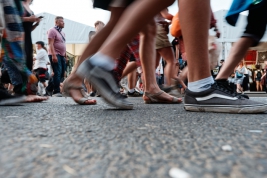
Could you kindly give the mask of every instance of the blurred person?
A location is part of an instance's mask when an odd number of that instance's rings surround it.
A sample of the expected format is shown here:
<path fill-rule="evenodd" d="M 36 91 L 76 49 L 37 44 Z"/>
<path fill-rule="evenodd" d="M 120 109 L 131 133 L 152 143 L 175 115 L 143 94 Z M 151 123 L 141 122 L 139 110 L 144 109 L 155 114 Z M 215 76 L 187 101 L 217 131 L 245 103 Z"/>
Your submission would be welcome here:
<path fill-rule="evenodd" d="M 50 65 L 50 62 L 48 56 L 47 50 L 44 43 L 45 42 L 39 41 L 36 43 L 37 54 L 35 58 L 34 57 L 35 62 L 33 70 L 36 72 L 37 77 L 39 81 L 40 91 L 41 96 L 43 96 L 43 93 L 46 87 L 47 87 L 46 82 L 47 78 L 48 79 L 46 75 L 48 71 L 48 69 L 47 65 Z"/>
<path fill-rule="evenodd" d="M 156 68 L 158 65 L 159 61 L 161 57 L 166 61 L 166 64 L 164 70 L 164 74 L 165 78 L 164 85 L 168 87 L 169 85 L 170 87 L 172 83 L 172 79 L 178 82 L 175 86 L 179 83 L 183 82 L 178 78 L 177 73 L 176 66 L 178 62 L 175 58 L 173 48 L 172 50 L 172 45 L 169 40 L 168 36 L 169 30 L 169 23 L 164 20 L 168 20 L 171 21 L 173 17 L 168 11 L 168 9 L 166 8 L 156 15 L 155 19 L 157 26 L 156 45 Z M 184 85 L 183 83 L 183 87 L 187 87 Z M 173 95 L 170 93 L 169 93 L 169 94 Z"/>
<path fill-rule="evenodd" d="M 33 0 L 21 0 L 23 5 L 24 11 L 22 18 L 24 31 L 25 33 L 24 41 L 25 45 L 24 45 L 26 60 L 26 64 L 29 69 L 32 70 L 33 64 L 33 47 L 31 34 L 34 29 L 38 26 L 41 20 L 41 18 L 35 16 L 33 12 L 30 7 L 31 3 L 32 5 Z"/>
<path fill-rule="evenodd" d="M 23 13 L 23 8 L 20 0 L 0 0 L 0 2 L 3 6 L 5 23 L 5 28 L 2 39 L 3 55 L 0 60 L 0 66 L 3 61 L 6 65 L 4 65 L 17 71 L 12 73 L 12 70 L 8 70 L 8 74 L 11 80 L 14 85 L 21 85 L 17 91 L 17 95 L 13 96 L 5 92 L 4 90 L 0 89 L 1 94 L 0 95 L 0 105 L 10 104 L 14 104 L 20 102 L 38 102 L 43 101 L 48 99 L 45 97 L 41 97 L 30 95 L 26 96 L 22 96 L 26 94 L 26 82 L 32 83 L 36 83 L 37 79 L 27 67 L 25 58 L 23 50 L 24 48 L 24 32 L 21 17 Z"/>

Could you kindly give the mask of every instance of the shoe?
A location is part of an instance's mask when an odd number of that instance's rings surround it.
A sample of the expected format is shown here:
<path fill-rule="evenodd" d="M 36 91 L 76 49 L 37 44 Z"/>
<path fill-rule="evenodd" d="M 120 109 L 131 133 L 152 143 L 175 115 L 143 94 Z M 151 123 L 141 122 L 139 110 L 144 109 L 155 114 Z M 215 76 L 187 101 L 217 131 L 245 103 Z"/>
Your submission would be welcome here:
<path fill-rule="evenodd" d="M 173 88 L 173 86 L 168 86 L 160 85 L 159 88 L 163 91 L 167 93 L 170 92 Z"/>
<path fill-rule="evenodd" d="M 45 89 L 47 97 L 48 96 L 52 96 L 53 94 L 53 92 L 51 91 L 47 91 L 49 90 Z"/>
<path fill-rule="evenodd" d="M 227 87 L 226 87 L 218 82 L 213 83 L 210 88 L 205 91 L 201 92 L 193 92 L 186 88 L 184 101 L 185 109 L 185 110 L 189 111 L 202 112 L 211 112 L 234 113 L 263 113 L 267 111 L 267 104 L 264 104 L 250 100 L 238 94 Z"/>
<path fill-rule="evenodd" d="M 137 91 L 136 90 L 132 93 L 128 91 L 127 93 L 128 97 L 142 97 L 142 94 L 141 94 Z"/>
<path fill-rule="evenodd" d="M 94 92 L 90 92 L 89 96 L 91 97 L 95 97 L 96 95 L 96 93 Z"/>
<path fill-rule="evenodd" d="M 168 93 L 169 95 L 179 98 L 183 97 L 183 95 L 177 90 L 179 89 L 174 89 L 169 92 Z"/>
<path fill-rule="evenodd" d="M 146 105 L 147 104 L 178 104 L 182 103 L 182 99 L 180 98 L 172 97 L 172 100 L 170 100 L 163 98 L 165 99 L 160 98 L 160 94 L 161 95 L 165 92 L 163 91 L 160 92 L 155 94 L 153 94 L 146 92 L 144 94 L 143 99 Z"/>
<path fill-rule="evenodd" d="M 51 95 L 54 97 L 62 97 L 64 96 L 60 93 L 56 93 L 56 94 Z"/>
<path fill-rule="evenodd" d="M 26 98 L 25 96 L 14 96 L 9 94 L 4 90 L 0 89 L 0 106 L 5 106 L 12 105 L 20 103 L 25 102 Z"/>
<path fill-rule="evenodd" d="M 133 109 L 133 104 L 129 102 L 123 97 L 121 96 L 119 87 L 118 87 L 117 83 L 114 78 L 112 71 L 108 71 L 100 67 L 92 65 L 89 60 L 90 59 L 87 59 L 80 65 L 76 73 L 81 77 L 86 79 L 91 82 L 105 101 L 110 104 L 121 109 Z"/>

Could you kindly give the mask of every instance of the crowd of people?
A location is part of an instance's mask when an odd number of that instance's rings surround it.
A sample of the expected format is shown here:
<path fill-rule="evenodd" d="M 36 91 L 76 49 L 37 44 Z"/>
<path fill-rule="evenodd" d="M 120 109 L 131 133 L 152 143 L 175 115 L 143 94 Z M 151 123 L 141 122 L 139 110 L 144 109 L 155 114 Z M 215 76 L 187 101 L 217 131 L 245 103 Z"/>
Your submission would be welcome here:
<path fill-rule="evenodd" d="M 170 24 L 177 18 L 169 13 L 167 7 L 172 4 L 175 0 L 156 0 L 150 1 L 128 0 L 94 0 L 93 4 L 94 8 L 100 8 L 111 12 L 110 20 L 106 25 L 100 21 L 95 23 L 96 33 L 90 37 L 90 41 L 68 78 L 65 74 L 67 58 L 66 51 L 66 43 L 67 37 L 64 32 L 64 19 L 61 15 L 55 18 L 55 26 L 50 28 L 47 33 L 48 43 L 48 51 L 41 40 L 36 43 L 37 55 L 33 57 L 33 46 L 31 38 L 31 33 L 39 24 L 43 17 L 34 15 L 30 7 L 32 0 L 0 0 L 4 10 L 5 27 L 2 40 L 3 54 L 1 58 L 3 71 L 1 77 L 1 83 L 9 84 L 0 88 L 0 105 L 22 102 L 41 102 L 48 99 L 48 96 L 58 97 L 67 96 L 72 97 L 75 102 L 82 105 L 94 105 L 98 102 L 89 96 L 100 96 L 108 103 L 117 108 L 124 109 L 133 109 L 134 106 L 127 97 L 142 97 L 146 104 L 179 104 L 184 103 L 185 110 L 200 112 L 255 113 L 261 113 L 267 111 L 267 104 L 254 101 L 242 92 L 249 88 L 250 76 L 254 76 L 259 90 L 261 90 L 259 80 L 266 76 L 261 71 L 261 76 L 256 73 L 252 75 L 244 66 L 242 61 L 249 47 L 256 46 L 265 33 L 267 22 L 267 0 L 244 3 L 239 0 L 234 0 L 226 17 L 228 23 L 235 25 L 239 13 L 249 9 L 248 22 L 245 31 L 239 40 L 234 44 L 228 57 L 219 68 L 219 73 L 215 77 L 212 72 L 214 61 L 218 61 L 218 48 L 214 37 L 209 37 L 209 29 L 214 29 L 217 39 L 221 36 L 210 7 L 210 0 L 179 0 L 179 31 L 171 44 L 168 37 Z M 232 75 L 235 80 L 233 85 Z M 173 24 L 172 28 L 178 28 Z"/>

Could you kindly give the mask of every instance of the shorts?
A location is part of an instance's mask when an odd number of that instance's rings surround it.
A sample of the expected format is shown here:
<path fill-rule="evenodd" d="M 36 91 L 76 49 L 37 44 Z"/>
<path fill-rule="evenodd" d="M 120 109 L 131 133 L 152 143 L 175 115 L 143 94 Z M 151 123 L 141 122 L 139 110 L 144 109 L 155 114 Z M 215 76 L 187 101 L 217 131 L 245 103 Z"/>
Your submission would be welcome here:
<path fill-rule="evenodd" d="M 134 0 L 94 0 L 93 5 L 94 8 L 99 8 L 105 10 L 109 10 L 109 7 L 126 7 L 131 4 Z"/>
<path fill-rule="evenodd" d="M 43 68 L 39 68 L 35 70 L 38 80 L 43 83 L 46 82 L 46 73 L 47 69 Z"/>
<path fill-rule="evenodd" d="M 249 14 L 247 18 L 247 21 L 248 23 L 246 27 L 245 31 L 242 36 L 243 37 L 248 37 L 254 39 L 255 43 L 251 46 L 257 46 L 264 35 L 266 30 L 267 22 L 267 0 L 263 1 L 261 5 L 257 8 L 249 10 Z"/>
<path fill-rule="evenodd" d="M 243 83 L 244 78 L 243 77 L 241 78 L 236 78 L 236 84 L 238 84 L 242 85 Z"/>
<path fill-rule="evenodd" d="M 131 1 L 127 0 L 112 0 L 110 4 L 108 5 L 111 7 L 127 7 L 130 3 L 129 2 Z"/>
<path fill-rule="evenodd" d="M 261 78 L 256 78 L 255 80 L 260 82 L 261 80 Z"/>
<path fill-rule="evenodd" d="M 158 24 L 157 23 L 157 28 L 156 43 L 156 49 L 160 49 L 168 47 L 172 47 L 172 45 L 169 40 L 167 33 L 165 30 L 165 29 L 162 25 Z"/>

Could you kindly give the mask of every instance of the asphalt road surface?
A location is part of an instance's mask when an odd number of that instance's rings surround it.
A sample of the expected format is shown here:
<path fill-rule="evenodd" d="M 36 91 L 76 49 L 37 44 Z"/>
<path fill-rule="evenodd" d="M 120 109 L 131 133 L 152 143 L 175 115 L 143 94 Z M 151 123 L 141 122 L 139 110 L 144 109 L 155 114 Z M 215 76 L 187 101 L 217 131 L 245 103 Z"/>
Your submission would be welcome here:
<path fill-rule="evenodd" d="M 169 171 L 174 168 L 184 171 L 192 178 L 207 178 L 220 177 L 243 178 L 260 178 L 267 177 L 267 114 L 250 115 L 199 113 L 187 112 L 183 109 L 183 105 L 145 105 L 141 98 L 131 98 L 130 100 L 135 103 L 135 109 L 126 111 L 113 109 L 106 105 L 98 98 L 98 105 L 92 106 L 78 106 L 69 98 L 51 98 L 48 102 L 40 103 L 23 104 L 23 106 L 14 106 L 0 107 L 0 178 L 30 178 L 57 177 L 114 178 L 166 178 L 170 177 Z M 267 98 L 252 98 L 266 102 Z M 177 173 L 177 178 L 183 178 L 181 173 Z"/>

